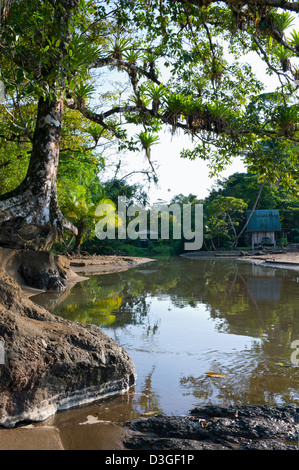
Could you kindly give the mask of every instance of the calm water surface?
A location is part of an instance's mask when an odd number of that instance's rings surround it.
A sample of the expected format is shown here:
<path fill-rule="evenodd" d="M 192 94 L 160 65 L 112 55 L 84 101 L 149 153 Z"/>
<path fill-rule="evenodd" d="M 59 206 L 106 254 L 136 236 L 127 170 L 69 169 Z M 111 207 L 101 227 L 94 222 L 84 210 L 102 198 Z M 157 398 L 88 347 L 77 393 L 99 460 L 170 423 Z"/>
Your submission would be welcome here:
<path fill-rule="evenodd" d="M 58 315 L 71 320 L 96 324 L 126 349 L 134 361 L 138 375 L 136 387 L 129 395 L 110 399 L 86 410 L 87 418 L 82 416 L 82 409 L 58 414 L 55 422 L 62 427 L 66 422 L 79 420 L 78 425 L 95 419 L 113 421 L 135 417 L 143 413 L 156 412 L 170 414 L 187 414 L 195 405 L 210 404 L 232 405 L 251 404 L 278 405 L 292 403 L 299 404 L 299 366 L 291 361 L 291 342 L 299 339 L 299 272 L 288 270 L 265 268 L 229 259 L 221 260 L 189 259 L 181 257 L 164 260 L 158 260 L 126 271 L 96 276 L 74 286 L 69 293 L 49 293 L 35 296 L 33 300 Z M 225 377 L 207 376 L 208 371 Z"/>

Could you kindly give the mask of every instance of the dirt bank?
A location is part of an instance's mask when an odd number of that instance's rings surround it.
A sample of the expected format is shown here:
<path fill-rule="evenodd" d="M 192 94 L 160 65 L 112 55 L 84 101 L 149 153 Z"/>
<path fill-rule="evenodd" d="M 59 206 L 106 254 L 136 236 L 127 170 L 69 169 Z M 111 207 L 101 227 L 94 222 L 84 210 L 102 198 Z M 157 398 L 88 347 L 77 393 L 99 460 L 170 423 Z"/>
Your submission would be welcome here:
<path fill-rule="evenodd" d="M 254 251 L 248 250 L 249 251 L 231 250 L 227 251 L 204 252 L 200 251 L 187 253 L 181 256 L 188 258 L 199 259 L 235 259 L 268 267 L 273 267 L 296 270 L 297 272 L 299 269 L 299 251 L 262 251 L 258 250 Z"/>
<path fill-rule="evenodd" d="M 289 269 L 299 271 L 299 252 L 286 252 L 284 253 L 273 253 L 253 255 L 249 255 L 238 258 L 242 261 L 249 262 L 259 265 L 267 267 L 274 267 L 282 269 Z"/>
<path fill-rule="evenodd" d="M 148 258 L 121 256 L 81 255 L 57 255 L 50 252 L 35 252 L 31 250 L 16 250 L 0 247 L 0 267 L 5 271 L 18 283 L 26 297 L 31 296 L 49 290 L 65 290 L 76 283 L 88 278 L 88 275 L 97 274 L 103 274 L 127 269 L 153 260 Z"/>
<path fill-rule="evenodd" d="M 102 274 L 124 270 L 155 260 L 143 257 L 138 257 L 103 255 L 71 255 L 66 257 L 69 261 L 70 268 L 73 272 L 78 274 L 83 273 L 87 275 L 90 274 Z"/>

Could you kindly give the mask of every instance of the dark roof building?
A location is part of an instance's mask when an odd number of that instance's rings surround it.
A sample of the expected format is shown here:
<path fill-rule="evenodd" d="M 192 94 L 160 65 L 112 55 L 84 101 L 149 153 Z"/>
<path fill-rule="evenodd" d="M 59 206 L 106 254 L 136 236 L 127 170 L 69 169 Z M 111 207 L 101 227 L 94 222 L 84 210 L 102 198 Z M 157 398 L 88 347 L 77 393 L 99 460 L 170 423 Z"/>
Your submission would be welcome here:
<path fill-rule="evenodd" d="M 280 220 L 279 211 L 275 209 L 276 210 L 255 210 L 247 226 L 247 232 L 281 232 L 281 225 Z M 250 211 L 246 211 L 246 218 L 248 219 Z"/>
<path fill-rule="evenodd" d="M 247 231 L 251 236 L 251 240 L 252 247 L 253 249 L 255 244 L 262 245 L 265 243 L 276 245 L 276 241 L 277 235 L 281 230 L 281 225 L 280 220 L 279 211 L 275 209 L 270 210 L 255 210 L 252 215 L 248 223 L 247 227 Z M 246 219 L 248 220 L 251 211 L 246 211 Z"/>

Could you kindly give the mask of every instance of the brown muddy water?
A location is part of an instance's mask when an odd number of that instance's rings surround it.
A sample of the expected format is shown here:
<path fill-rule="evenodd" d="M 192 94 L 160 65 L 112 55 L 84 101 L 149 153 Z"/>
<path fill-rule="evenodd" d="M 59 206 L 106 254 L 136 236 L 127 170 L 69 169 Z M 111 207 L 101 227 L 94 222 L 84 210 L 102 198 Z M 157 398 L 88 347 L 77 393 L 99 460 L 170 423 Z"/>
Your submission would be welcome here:
<path fill-rule="evenodd" d="M 4 431 L 9 441 L 9 432 L 20 446 L 29 444 L 22 444 L 21 432 L 32 432 L 32 447 L 44 446 L 68 449 L 121 449 L 124 430 L 117 423 L 153 413 L 186 414 L 196 405 L 210 404 L 231 405 L 253 404 L 266 405 L 299 404 L 299 354 L 292 343 L 299 340 L 299 271 L 261 267 L 231 259 L 190 259 L 179 257 L 151 262 L 123 272 L 95 276 L 74 286 L 68 293 L 45 293 L 31 299 L 57 315 L 71 320 L 96 324 L 126 349 L 134 361 L 137 372 L 137 385 L 128 394 L 95 403 L 90 406 L 58 413 L 44 422 L 18 429 Z M 42 433 L 46 434 L 52 445 L 41 440 Z"/>

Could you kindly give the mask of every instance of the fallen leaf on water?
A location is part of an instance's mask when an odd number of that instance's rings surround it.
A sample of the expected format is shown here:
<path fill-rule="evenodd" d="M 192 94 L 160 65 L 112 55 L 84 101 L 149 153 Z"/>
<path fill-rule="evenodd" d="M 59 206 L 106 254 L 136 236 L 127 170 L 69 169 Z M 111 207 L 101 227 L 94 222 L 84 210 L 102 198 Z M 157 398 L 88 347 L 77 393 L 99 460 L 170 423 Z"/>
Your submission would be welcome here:
<path fill-rule="evenodd" d="M 201 421 L 200 419 L 200 423 L 202 427 L 207 427 L 208 426 L 208 422 L 207 424 L 206 420 L 202 419 Z"/>
<path fill-rule="evenodd" d="M 152 416 L 156 414 L 157 413 L 153 411 L 151 412 L 145 412 L 140 415 L 143 416 L 147 416 L 145 417 L 149 416 Z"/>
<path fill-rule="evenodd" d="M 278 362 L 273 364 L 281 367 L 290 367 L 290 364 L 287 364 Z"/>
<path fill-rule="evenodd" d="M 222 374 L 211 372 L 207 372 L 204 374 L 210 377 L 221 378 L 229 377 L 227 376 L 229 375 Z"/>

